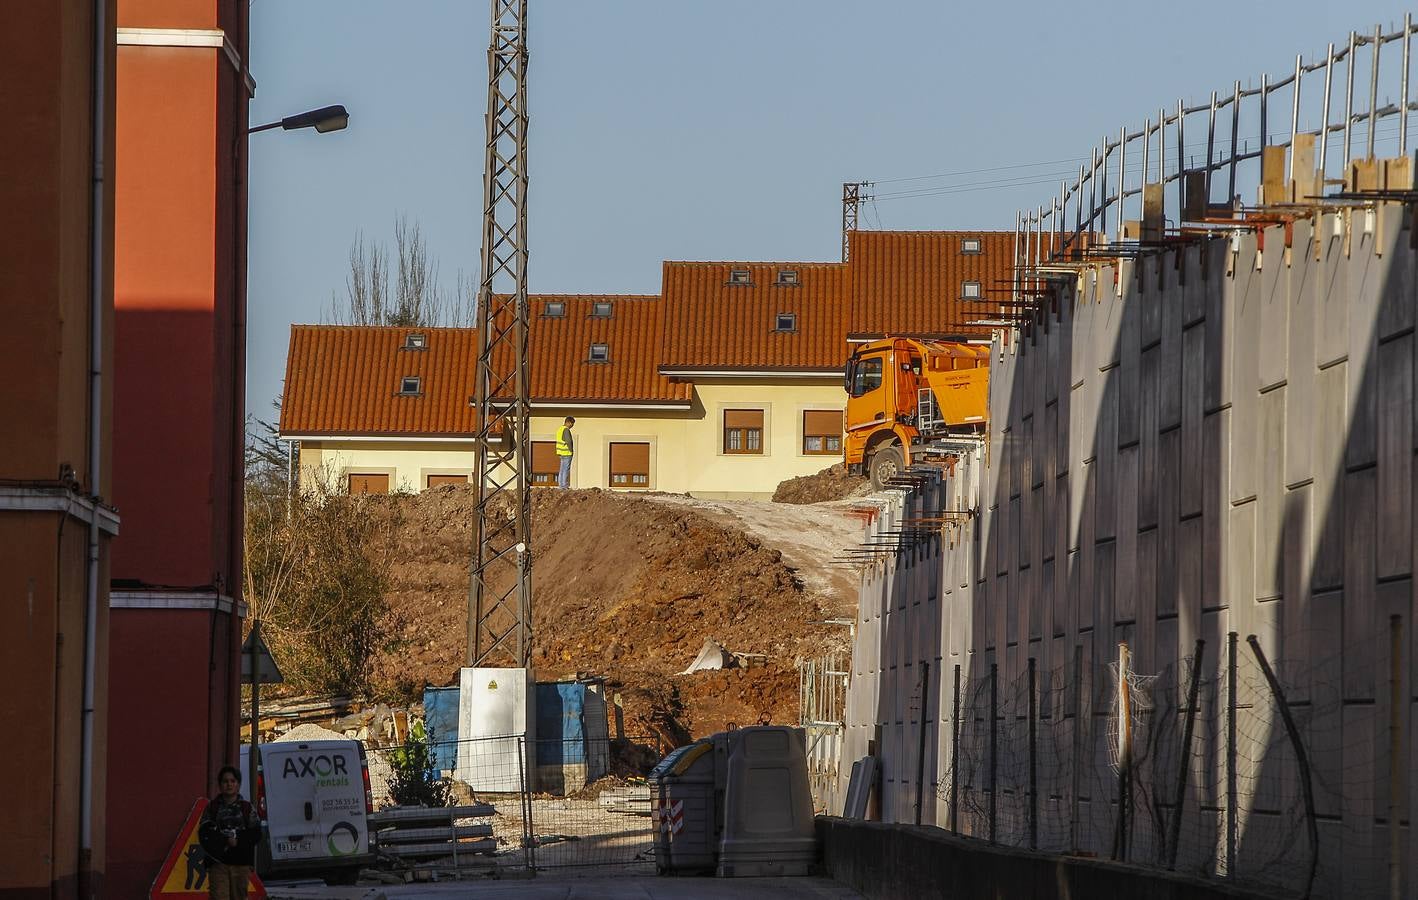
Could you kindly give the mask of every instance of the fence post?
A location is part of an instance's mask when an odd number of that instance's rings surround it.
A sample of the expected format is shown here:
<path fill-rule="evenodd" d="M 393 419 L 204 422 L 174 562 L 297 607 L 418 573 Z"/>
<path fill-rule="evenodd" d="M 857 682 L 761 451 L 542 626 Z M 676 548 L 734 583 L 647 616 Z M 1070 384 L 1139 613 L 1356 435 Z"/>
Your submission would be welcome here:
<path fill-rule="evenodd" d="M 521 803 L 523 818 L 523 846 L 524 864 L 530 874 L 536 871 L 535 857 L 535 833 L 532 812 L 531 787 L 527 780 L 526 765 L 527 742 L 526 735 L 517 738 L 518 754 L 519 783 L 521 790 Z"/>
<path fill-rule="evenodd" d="M 1257 637 L 1253 634 L 1248 636 L 1248 643 L 1251 647 L 1277 705 L 1278 710 L 1294 749 L 1300 774 L 1306 812 L 1306 821 L 1311 853 L 1309 872 L 1303 898 L 1309 898 L 1317 869 L 1319 846 L 1315 807 L 1311 779 L 1311 771 L 1303 743 L 1290 711 L 1282 688 L 1261 648 Z"/>
<path fill-rule="evenodd" d="M 921 671 L 920 680 L 921 686 L 918 719 L 918 761 L 916 777 L 915 824 L 920 826 L 922 817 L 923 790 L 926 744 L 926 712 L 929 693 L 929 662 L 921 661 Z"/>
<path fill-rule="evenodd" d="M 1388 809 L 1390 897 L 1396 899 L 1401 897 L 1402 874 L 1402 859 L 1400 833 L 1400 804 L 1404 789 L 1403 780 L 1401 724 L 1404 703 L 1401 688 L 1402 656 L 1402 625 L 1400 616 L 1395 614 L 1390 617 L 1390 699 L 1389 796 Z"/>
<path fill-rule="evenodd" d="M 1038 849 L 1038 811 L 1037 788 L 1036 743 L 1036 659 L 1032 656 L 1028 660 L 1028 695 L 1029 717 L 1028 721 L 1029 809 L 1029 832 L 1031 849 Z"/>
<path fill-rule="evenodd" d="M 1228 636 L 1226 741 L 1225 756 L 1226 805 L 1226 824 L 1225 849 L 1226 877 L 1235 878 L 1237 784 L 1236 763 L 1236 702 L 1237 680 L 1237 632 L 1231 631 Z"/>
<path fill-rule="evenodd" d="M 954 688 L 952 730 L 950 803 L 949 821 L 951 831 L 958 834 L 958 801 L 959 767 L 960 715 L 961 691 L 961 665 L 954 664 Z"/>
<path fill-rule="evenodd" d="M 1193 736 L 1200 677 L 1205 641 L 1199 638 L 1196 642 L 1187 696 L 1186 717 L 1183 733 L 1174 806 L 1171 814 L 1170 843 L 1167 866 L 1168 870 L 1175 870 L 1185 798 L 1186 787 L 1190 766 L 1191 745 Z"/>
<path fill-rule="evenodd" d="M 1072 766 L 1071 779 L 1070 850 L 1079 851 L 1079 797 L 1081 786 L 1081 775 L 1084 713 L 1083 694 L 1082 644 L 1077 644 L 1074 649 L 1073 665 L 1074 701 L 1074 723 L 1073 727 L 1071 761 Z"/>
<path fill-rule="evenodd" d="M 1118 681 L 1116 694 L 1118 731 L 1118 812 L 1112 857 L 1126 862 L 1130 809 L 1131 761 L 1132 736 L 1131 731 L 1130 662 L 1129 649 L 1125 641 L 1118 644 Z"/>
<path fill-rule="evenodd" d="M 997 692 L 998 664 L 992 661 L 990 671 L 990 722 L 989 745 L 990 760 L 988 822 L 989 843 L 995 843 L 997 835 L 997 791 L 998 787 L 997 770 L 998 701 Z"/>

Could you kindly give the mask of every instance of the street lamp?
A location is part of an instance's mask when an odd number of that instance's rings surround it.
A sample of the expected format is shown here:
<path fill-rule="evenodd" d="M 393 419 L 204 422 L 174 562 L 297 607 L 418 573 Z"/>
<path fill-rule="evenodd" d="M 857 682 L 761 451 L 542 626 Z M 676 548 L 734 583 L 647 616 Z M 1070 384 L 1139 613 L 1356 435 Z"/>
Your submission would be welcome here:
<path fill-rule="evenodd" d="M 278 669 L 267 673 L 261 661 L 269 658 L 269 652 L 261 638 L 261 620 L 253 617 L 251 636 L 243 650 L 244 662 L 248 668 L 242 675 L 249 675 L 251 686 L 251 766 L 257 766 L 255 749 L 259 742 L 259 707 L 260 685 L 263 680 L 283 681 Z M 249 128 L 248 135 L 277 128 L 292 130 L 313 128 L 319 133 L 343 130 L 348 126 L 349 116 L 345 106 L 336 104 L 286 117 L 278 121 Z M 244 266 L 238 266 L 238 275 L 243 279 L 238 296 L 244 296 Z M 238 179 L 243 170 L 243 162 L 237 165 Z M 236 154 L 241 154 L 241 144 L 237 143 Z M 290 500 L 288 487 L 288 505 Z"/>
<path fill-rule="evenodd" d="M 342 130 L 348 126 L 349 115 L 344 105 L 333 105 L 290 116 L 277 121 L 250 128 L 247 133 L 251 134 L 280 127 L 284 130 L 293 130 L 313 127 L 319 133 Z"/>

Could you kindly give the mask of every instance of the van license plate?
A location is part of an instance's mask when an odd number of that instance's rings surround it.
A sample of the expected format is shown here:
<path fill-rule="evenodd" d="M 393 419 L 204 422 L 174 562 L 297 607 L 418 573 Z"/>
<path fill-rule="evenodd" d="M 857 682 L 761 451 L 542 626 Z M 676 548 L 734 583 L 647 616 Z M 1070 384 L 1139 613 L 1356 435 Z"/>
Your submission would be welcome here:
<path fill-rule="evenodd" d="M 313 846 L 312 841 L 289 842 L 277 842 L 277 852 L 284 853 L 307 852 L 311 851 Z"/>

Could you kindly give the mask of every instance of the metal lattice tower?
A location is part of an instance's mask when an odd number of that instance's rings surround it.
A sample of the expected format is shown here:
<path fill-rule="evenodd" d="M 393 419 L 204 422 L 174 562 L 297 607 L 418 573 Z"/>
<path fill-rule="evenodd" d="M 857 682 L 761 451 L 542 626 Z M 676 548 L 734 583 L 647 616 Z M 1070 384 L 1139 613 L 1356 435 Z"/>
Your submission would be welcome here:
<path fill-rule="evenodd" d="M 870 186 L 871 182 L 843 183 L 842 212 L 842 249 L 841 258 L 844 263 L 849 262 L 850 250 L 850 234 L 858 229 L 858 219 L 860 202 L 871 198 L 860 193 L 862 189 Z"/>
<path fill-rule="evenodd" d="M 469 665 L 529 665 L 531 641 L 531 556 L 529 399 L 527 264 L 527 151 L 526 30 L 527 0 L 491 0 L 491 41 L 488 52 L 488 88 L 481 274 L 477 313 L 478 343 L 474 399 L 478 414 L 473 477 L 476 492 L 475 537 L 469 593 L 467 656 Z"/>

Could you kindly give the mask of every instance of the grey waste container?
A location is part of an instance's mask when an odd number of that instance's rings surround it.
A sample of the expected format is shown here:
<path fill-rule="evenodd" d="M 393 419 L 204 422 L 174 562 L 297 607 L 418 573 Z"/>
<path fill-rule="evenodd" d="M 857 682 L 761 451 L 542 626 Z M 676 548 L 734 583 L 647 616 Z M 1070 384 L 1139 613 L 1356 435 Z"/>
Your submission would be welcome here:
<path fill-rule="evenodd" d="M 715 867 L 717 845 L 715 797 L 715 760 L 712 740 L 705 739 L 672 751 L 652 771 L 648 779 L 656 813 L 655 852 L 657 873 L 711 870 Z"/>
<path fill-rule="evenodd" d="M 724 795 L 723 823 L 716 875 L 729 877 L 807 875 L 815 861 L 816 849 L 813 809 L 807 773 L 805 733 L 802 729 L 782 726 L 757 726 L 715 735 L 713 739 Z"/>

